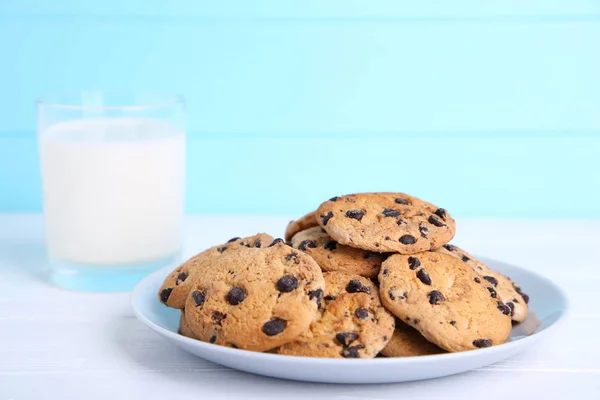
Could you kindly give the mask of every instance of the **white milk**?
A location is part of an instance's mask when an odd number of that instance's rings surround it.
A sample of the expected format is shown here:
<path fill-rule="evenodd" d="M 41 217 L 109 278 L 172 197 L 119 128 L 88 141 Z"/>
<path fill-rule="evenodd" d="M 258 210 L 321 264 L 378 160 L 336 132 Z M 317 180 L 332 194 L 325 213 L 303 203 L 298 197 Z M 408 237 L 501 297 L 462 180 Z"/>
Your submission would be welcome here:
<path fill-rule="evenodd" d="M 144 263 L 172 255 L 180 250 L 184 199 L 185 163 L 185 134 L 166 122 L 147 119 L 106 119 L 81 120 L 56 124 L 40 133 L 41 164 L 47 243 L 50 256 L 75 263 L 94 265 L 115 265 Z"/>

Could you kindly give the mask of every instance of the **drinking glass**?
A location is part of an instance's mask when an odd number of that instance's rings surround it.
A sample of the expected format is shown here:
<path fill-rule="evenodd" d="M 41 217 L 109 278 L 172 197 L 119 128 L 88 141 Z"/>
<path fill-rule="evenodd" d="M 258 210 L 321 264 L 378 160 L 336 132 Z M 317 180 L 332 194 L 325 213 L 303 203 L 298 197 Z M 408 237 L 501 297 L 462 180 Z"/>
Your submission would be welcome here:
<path fill-rule="evenodd" d="M 51 282 L 65 288 L 88 291 L 128 291 L 144 276 L 155 269 L 178 263 L 181 253 L 185 189 L 185 102 L 182 96 L 148 93 L 81 92 L 47 96 L 38 101 L 38 132 L 43 192 L 43 202 L 48 262 L 48 277 Z"/>

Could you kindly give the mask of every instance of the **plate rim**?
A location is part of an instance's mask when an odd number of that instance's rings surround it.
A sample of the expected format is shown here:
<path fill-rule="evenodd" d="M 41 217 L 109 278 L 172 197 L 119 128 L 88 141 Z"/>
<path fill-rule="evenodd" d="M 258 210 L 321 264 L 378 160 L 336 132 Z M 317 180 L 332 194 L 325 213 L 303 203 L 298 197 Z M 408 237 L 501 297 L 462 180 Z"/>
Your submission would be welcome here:
<path fill-rule="evenodd" d="M 553 281 L 545 276 L 529 269 L 491 258 L 475 256 L 489 263 L 497 263 L 522 270 L 553 288 L 559 296 L 563 307 L 557 320 L 543 330 L 517 340 L 486 348 L 457 352 L 450 352 L 439 354 L 419 356 L 397 357 L 379 357 L 368 359 L 345 359 L 284 355 L 272 353 L 258 352 L 242 349 L 236 349 L 209 343 L 187 337 L 160 326 L 143 314 L 137 304 L 140 293 L 149 282 L 168 270 L 166 277 L 173 267 L 163 268 L 152 273 L 141 280 L 130 294 L 130 304 L 136 317 L 148 327 L 160 334 L 176 342 L 182 342 L 192 346 L 196 346 L 216 354 L 223 354 L 229 356 L 249 357 L 257 360 L 291 362 L 302 364 L 320 364 L 347 365 L 351 363 L 359 363 L 364 366 L 392 364 L 397 365 L 434 362 L 441 359 L 450 362 L 454 359 L 462 359 L 466 357 L 477 357 L 500 352 L 510 352 L 526 345 L 530 342 L 545 338 L 549 333 L 554 331 L 566 321 L 570 313 L 570 302 L 567 293 Z M 153 301 L 158 301 L 157 295 Z"/>

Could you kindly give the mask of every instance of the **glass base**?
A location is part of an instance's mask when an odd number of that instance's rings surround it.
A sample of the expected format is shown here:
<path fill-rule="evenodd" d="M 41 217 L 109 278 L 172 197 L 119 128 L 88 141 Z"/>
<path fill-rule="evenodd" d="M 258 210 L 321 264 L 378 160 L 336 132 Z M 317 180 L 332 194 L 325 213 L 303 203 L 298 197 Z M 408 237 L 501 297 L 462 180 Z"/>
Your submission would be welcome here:
<path fill-rule="evenodd" d="M 72 263 L 66 261 L 53 258 L 49 258 L 50 268 L 48 274 L 48 278 L 50 282 L 60 287 L 71 290 L 90 292 L 127 292 L 132 290 L 138 282 L 154 271 L 169 266 L 175 268 L 181 259 L 181 253 L 177 252 L 161 259 L 139 264 L 135 264 L 104 266 L 85 265 Z"/>

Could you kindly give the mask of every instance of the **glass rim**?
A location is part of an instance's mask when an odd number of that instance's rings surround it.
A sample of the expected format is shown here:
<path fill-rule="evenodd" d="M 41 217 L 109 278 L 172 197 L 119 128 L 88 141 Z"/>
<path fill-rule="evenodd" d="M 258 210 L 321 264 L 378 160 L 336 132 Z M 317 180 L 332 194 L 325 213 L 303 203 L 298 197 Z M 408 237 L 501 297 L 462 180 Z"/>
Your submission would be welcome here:
<path fill-rule="evenodd" d="M 179 106 L 185 107 L 186 102 L 184 96 L 179 94 L 166 92 L 152 91 L 141 91 L 84 90 L 80 91 L 70 91 L 50 93 L 40 96 L 36 99 L 36 105 L 39 106 L 62 109 L 81 110 L 143 110 Z M 94 96 L 130 96 L 130 98 L 143 97 L 158 99 L 162 101 L 156 101 L 140 102 L 140 104 L 128 104 L 106 105 L 85 105 L 81 100 L 85 95 Z M 79 98 L 80 104 L 78 104 L 74 101 L 69 101 L 64 99 L 74 99 Z"/>

